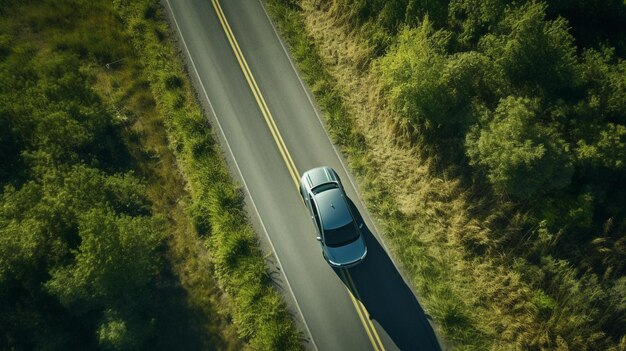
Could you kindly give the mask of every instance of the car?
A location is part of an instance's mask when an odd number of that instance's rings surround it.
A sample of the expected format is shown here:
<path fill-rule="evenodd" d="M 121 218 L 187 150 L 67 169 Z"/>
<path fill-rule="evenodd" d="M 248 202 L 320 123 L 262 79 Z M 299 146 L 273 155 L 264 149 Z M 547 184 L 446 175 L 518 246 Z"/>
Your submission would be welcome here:
<path fill-rule="evenodd" d="M 318 233 L 317 239 L 321 245 L 324 258 L 332 267 L 345 268 L 355 266 L 364 260 L 367 254 L 367 249 L 364 237 L 361 231 L 363 224 L 357 224 L 340 179 L 336 172 L 331 167 L 318 167 L 307 171 L 302 176 L 300 182 L 300 193 L 309 212 L 314 225 Z"/>

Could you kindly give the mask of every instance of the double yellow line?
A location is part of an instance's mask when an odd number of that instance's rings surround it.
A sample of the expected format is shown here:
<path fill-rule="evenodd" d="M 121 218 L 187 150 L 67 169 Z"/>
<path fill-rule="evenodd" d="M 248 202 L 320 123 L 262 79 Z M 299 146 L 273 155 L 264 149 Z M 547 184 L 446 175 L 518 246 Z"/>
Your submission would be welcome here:
<path fill-rule="evenodd" d="M 271 113 L 246 61 L 218 0 L 211 0 L 219 20 L 244 75 L 275 141 L 282 157 L 296 186 L 299 187 L 299 173 L 290 155 L 282 137 L 275 123 Z M 349 286 L 348 291 L 353 304 L 373 346 L 376 351 L 384 351 L 385 349 L 364 305 L 361 302 L 358 292 L 349 272 L 344 269 L 340 269 L 340 273 L 344 282 Z"/>
<path fill-rule="evenodd" d="M 385 349 L 375 328 L 369 316 L 369 314 L 362 302 L 357 289 L 348 270 L 344 269 L 340 269 L 340 273 L 342 276 L 342 280 L 348 285 L 348 289 L 350 297 L 355 308 L 364 326 L 370 340 L 375 350 L 380 351 L 384 351 Z"/>
<path fill-rule="evenodd" d="M 221 7 L 220 3 L 216 0 L 211 1 L 221 24 L 226 34 L 228 40 L 234 52 L 238 62 L 250 87 L 267 124 L 291 175 L 297 187 L 299 186 L 299 174 L 274 121 L 270 111 L 245 59 L 243 54 Z"/>

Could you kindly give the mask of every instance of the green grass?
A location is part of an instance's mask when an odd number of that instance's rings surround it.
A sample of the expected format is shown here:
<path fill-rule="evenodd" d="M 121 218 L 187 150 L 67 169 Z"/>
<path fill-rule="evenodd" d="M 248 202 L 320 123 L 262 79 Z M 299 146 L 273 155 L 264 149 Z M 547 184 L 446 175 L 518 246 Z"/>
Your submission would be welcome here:
<path fill-rule="evenodd" d="M 274 287 L 255 234 L 247 220 L 241 188 L 234 183 L 210 128 L 192 91 L 189 79 L 163 16 L 163 10 L 157 1 L 148 0 L 139 2 L 116 2 L 116 8 L 126 25 L 134 47 L 145 60 L 143 70 L 156 103 L 156 108 L 163 117 L 169 145 L 174 154 L 190 195 L 188 211 L 198 232 L 203 236 L 213 270 L 219 286 L 224 292 L 229 307 L 227 312 L 239 336 L 249 349 L 272 350 L 301 349 L 301 337 L 280 295 Z"/>
<path fill-rule="evenodd" d="M 242 344 L 233 327 L 227 323 L 229 305 L 219 297 L 222 294 L 213 275 L 205 273 L 213 268 L 209 255 L 191 220 L 191 216 L 187 211 L 190 201 L 189 195 L 185 188 L 185 180 L 179 171 L 174 154 L 169 150 L 167 137 L 163 122 L 163 117 L 156 108 L 148 82 L 144 80 L 142 68 L 136 56 L 126 56 L 125 60 L 114 65 L 109 69 L 99 65 L 93 65 L 86 68 L 95 79 L 93 87 L 105 101 L 116 109 L 117 116 L 125 125 L 125 142 L 135 163 L 136 170 L 146 181 L 147 194 L 152 203 L 153 212 L 165 219 L 168 242 L 167 258 L 178 281 L 185 293 L 184 300 L 190 312 L 185 318 L 192 320 L 195 327 L 191 329 L 202 342 L 203 348 L 215 348 L 235 350 L 241 348 Z M 183 345 L 178 341 L 170 347 L 179 347 Z"/>

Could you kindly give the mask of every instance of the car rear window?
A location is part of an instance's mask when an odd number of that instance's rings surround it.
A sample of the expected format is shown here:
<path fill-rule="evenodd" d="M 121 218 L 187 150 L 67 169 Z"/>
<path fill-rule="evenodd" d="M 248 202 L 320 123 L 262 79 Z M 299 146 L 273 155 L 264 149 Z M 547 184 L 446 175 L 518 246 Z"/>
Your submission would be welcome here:
<path fill-rule="evenodd" d="M 327 183 L 320 185 L 312 189 L 313 194 L 317 194 L 330 189 L 337 188 L 337 185 L 334 183 Z"/>
<path fill-rule="evenodd" d="M 334 229 L 326 230 L 325 235 L 325 244 L 330 247 L 339 247 L 353 242 L 358 239 L 359 235 L 353 221 L 345 225 Z"/>

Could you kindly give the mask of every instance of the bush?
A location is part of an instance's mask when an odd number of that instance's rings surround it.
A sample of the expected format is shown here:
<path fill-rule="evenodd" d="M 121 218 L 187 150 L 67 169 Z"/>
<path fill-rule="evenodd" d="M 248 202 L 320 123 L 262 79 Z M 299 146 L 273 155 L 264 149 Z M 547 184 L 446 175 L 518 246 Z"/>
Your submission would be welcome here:
<path fill-rule="evenodd" d="M 449 39 L 449 33 L 441 30 L 435 31 L 427 17 L 418 28 L 405 28 L 398 34 L 398 41 L 385 56 L 378 61 L 376 69 L 381 71 L 381 79 L 388 93 L 388 97 L 398 115 L 426 133 L 439 129 L 451 136 L 463 133 L 476 117 L 474 102 L 477 96 L 489 101 L 502 84 L 497 72 L 487 57 L 477 52 L 469 52 L 452 55 L 446 55 L 446 49 Z"/>
<path fill-rule="evenodd" d="M 483 116 L 485 127 L 476 126 L 468 133 L 466 141 L 467 153 L 470 159 L 470 164 L 483 167 L 486 171 L 488 179 L 499 192 L 519 198 L 526 199 L 551 190 L 563 188 L 569 184 L 573 173 L 573 166 L 567 155 L 565 143 L 555 131 L 541 125 L 538 117 L 539 107 L 538 101 L 525 98 L 509 97 L 501 100 L 493 116 Z"/>
<path fill-rule="evenodd" d="M 160 11 L 149 11 L 151 16 L 143 16 L 147 9 L 154 7 L 160 8 L 157 0 L 129 1 L 119 0 L 114 3 L 116 9 L 125 22 L 135 48 L 145 57 L 151 58 L 146 61 L 145 69 L 157 107 L 164 116 L 170 147 L 177 157 L 178 163 L 188 183 L 192 197 L 191 209 L 195 224 L 204 234 L 217 281 L 225 293 L 231 308 L 229 312 L 240 338 L 252 349 L 276 349 L 294 350 L 301 349 L 300 335 L 293 322 L 279 293 L 274 289 L 254 232 L 246 219 L 242 192 L 230 177 L 226 164 L 197 101 L 194 97 L 188 79 L 177 81 L 171 77 L 188 77 L 172 41 L 163 41 L 158 33 L 167 32 L 167 25 Z"/>
<path fill-rule="evenodd" d="M 535 95 L 539 94 L 552 98 L 559 96 L 572 87 L 577 85 L 575 48 L 573 43 L 574 39 L 568 32 L 567 23 L 561 18 L 551 21 L 545 19 L 546 4 L 542 3 L 529 2 L 519 7 L 513 7 L 505 11 L 504 17 L 494 31 L 482 37 L 479 44 L 480 49 L 500 66 L 513 86 L 519 89 L 523 95 Z"/>

